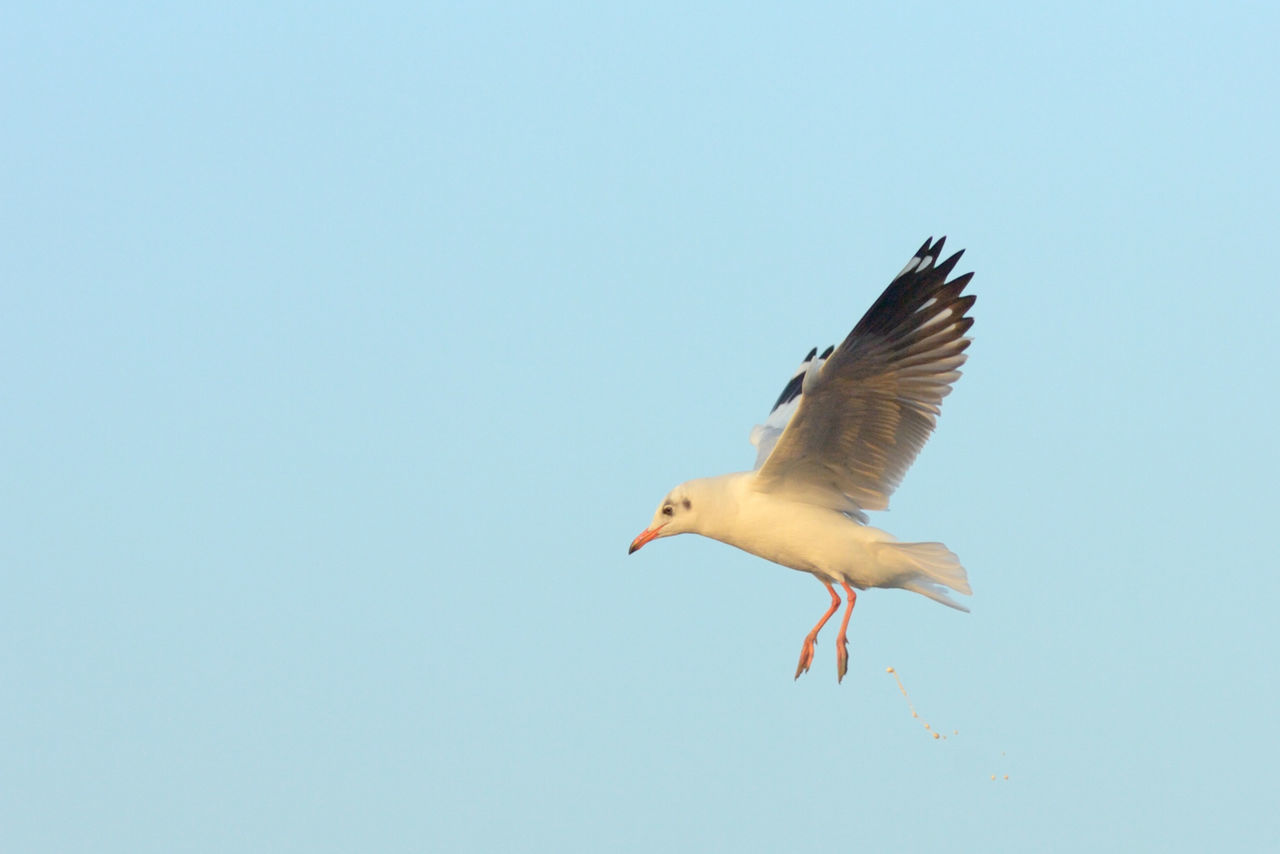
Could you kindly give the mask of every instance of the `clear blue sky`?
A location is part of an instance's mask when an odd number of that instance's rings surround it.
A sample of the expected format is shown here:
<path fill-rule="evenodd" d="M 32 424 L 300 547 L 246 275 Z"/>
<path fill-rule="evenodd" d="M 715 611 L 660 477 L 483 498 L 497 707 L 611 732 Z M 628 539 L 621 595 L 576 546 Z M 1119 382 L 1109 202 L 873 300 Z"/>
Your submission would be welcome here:
<path fill-rule="evenodd" d="M 1273 262 L 1280 206 L 1279 14 L 1268 4 L 843 4 L 843 8 L 570 5 L 24 4 L 0 12 L 0 467 L 0 847 L 4 852 L 878 850 L 1258 850 L 1279 844 L 1277 448 L 1280 293 Z M 805 350 L 838 342 L 925 236 L 947 234 L 976 275 L 975 346 L 937 431 L 878 524 L 905 539 L 943 540 L 965 560 L 976 593 L 968 616 L 899 590 L 865 593 L 851 625 L 851 674 L 837 686 L 830 630 L 810 675 L 791 681 L 802 638 L 828 601 L 818 582 L 713 542 L 682 536 L 627 557 L 626 546 L 676 481 L 750 467 L 748 436 Z M 923 718 L 953 737 L 930 740 L 884 669 L 900 671 Z"/>

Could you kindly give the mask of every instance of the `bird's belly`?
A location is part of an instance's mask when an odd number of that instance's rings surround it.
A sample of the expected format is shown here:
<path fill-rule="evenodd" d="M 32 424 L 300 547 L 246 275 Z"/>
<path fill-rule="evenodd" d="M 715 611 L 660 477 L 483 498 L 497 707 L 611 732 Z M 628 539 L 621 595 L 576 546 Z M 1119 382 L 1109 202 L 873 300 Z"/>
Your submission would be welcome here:
<path fill-rule="evenodd" d="M 847 581 L 855 586 L 864 587 L 875 577 L 876 556 L 870 547 L 873 542 L 893 539 L 888 534 L 875 528 L 858 524 L 840 512 L 801 505 L 784 514 L 773 513 L 774 518 L 743 516 L 741 526 L 732 539 L 725 538 L 730 544 L 770 561 L 800 571 L 808 572 L 831 582 Z"/>

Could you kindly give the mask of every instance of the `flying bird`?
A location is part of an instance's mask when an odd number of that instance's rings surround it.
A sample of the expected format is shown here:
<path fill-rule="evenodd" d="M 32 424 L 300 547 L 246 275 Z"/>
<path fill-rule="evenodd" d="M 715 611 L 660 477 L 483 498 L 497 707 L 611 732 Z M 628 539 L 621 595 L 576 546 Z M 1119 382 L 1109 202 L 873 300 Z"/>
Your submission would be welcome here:
<path fill-rule="evenodd" d="M 973 319 L 966 315 L 977 297 L 963 294 L 972 272 L 947 280 L 964 251 L 939 262 L 946 237 L 925 242 L 838 347 L 810 351 L 782 391 L 764 424 L 755 426 L 749 438 L 758 451 L 754 470 L 686 481 L 672 489 L 661 502 L 650 525 L 631 542 L 629 555 L 655 539 L 683 533 L 702 534 L 776 563 L 817 576 L 830 595 L 830 606 L 805 638 L 795 677 L 809 670 L 819 632 L 843 604 L 835 585 L 842 588 L 848 600 L 836 641 L 838 682 L 848 672 L 847 629 L 858 591 L 874 587 L 912 590 L 958 610 L 969 610 L 946 594 L 972 594 L 966 573 L 955 554 L 939 542 L 900 542 L 887 532 L 868 525 L 867 511 L 887 510 L 889 498 L 934 428 L 942 401 L 961 374 Z"/>

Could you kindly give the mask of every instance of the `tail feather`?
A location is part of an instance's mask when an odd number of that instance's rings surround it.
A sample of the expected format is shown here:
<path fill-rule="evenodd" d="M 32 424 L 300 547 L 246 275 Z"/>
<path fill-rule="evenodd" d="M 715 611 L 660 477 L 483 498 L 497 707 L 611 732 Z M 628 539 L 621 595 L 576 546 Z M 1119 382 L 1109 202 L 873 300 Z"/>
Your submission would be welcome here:
<path fill-rule="evenodd" d="M 885 567 L 897 572 L 883 587 L 897 587 L 919 593 L 955 609 L 968 612 L 968 608 L 950 598 L 947 594 L 953 592 L 968 595 L 973 594 L 966 573 L 957 556 L 941 543 L 933 542 L 908 543 L 884 542 L 878 544 L 879 559 Z"/>

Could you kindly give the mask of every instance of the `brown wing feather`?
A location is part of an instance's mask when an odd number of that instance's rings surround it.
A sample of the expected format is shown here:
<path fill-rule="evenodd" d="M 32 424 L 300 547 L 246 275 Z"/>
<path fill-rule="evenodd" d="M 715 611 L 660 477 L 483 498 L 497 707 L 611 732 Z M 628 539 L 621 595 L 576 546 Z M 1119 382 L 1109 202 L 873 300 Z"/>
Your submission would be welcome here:
<path fill-rule="evenodd" d="M 964 253 L 957 252 L 941 264 L 934 264 L 945 241 L 944 237 L 935 244 L 928 240 L 905 270 L 894 279 L 824 365 L 815 387 L 806 391 L 797 410 L 758 475 L 759 488 L 771 491 L 784 491 L 805 500 L 841 507 L 850 512 L 886 509 L 889 498 L 933 430 L 942 401 L 959 375 L 970 339 L 965 336 L 974 321 L 965 315 L 977 297 L 962 294 L 973 273 L 945 281 Z"/>

